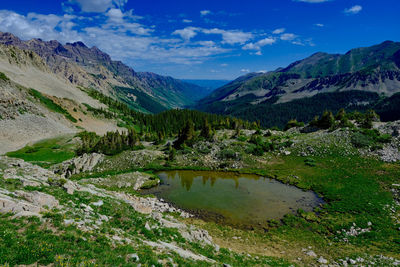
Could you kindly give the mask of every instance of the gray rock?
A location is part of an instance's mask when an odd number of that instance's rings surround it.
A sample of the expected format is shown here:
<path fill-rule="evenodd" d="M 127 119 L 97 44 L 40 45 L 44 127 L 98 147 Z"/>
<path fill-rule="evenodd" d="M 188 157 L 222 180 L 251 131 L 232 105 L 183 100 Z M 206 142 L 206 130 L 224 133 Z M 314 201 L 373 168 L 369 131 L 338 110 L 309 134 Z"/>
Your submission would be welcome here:
<path fill-rule="evenodd" d="M 305 253 L 307 256 L 308 256 L 316 258 L 317 256 L 317 255 L 314 251 L 310 250 Z"/>
<path fill-rule="evenodd" d="M 325 264 L 329 263 L 328 262 L 328 260 L 327 260 L 321 256 L 318 260 L 318 263 Z"/>
<path fill-rule="evenodd" d="M 128 259 L 130 259 L 136 262 L 138 262 L 140 259 L 138 255 L 136 254 L 130 254 L 126 257 L 128 257 Z"/>
<path fill-rule="evenodd" d="M 79 157 L 74 158 L 70 160 L 65 161 L 60 164 L 56 165 L 52 167 L 52 171 L 57 174 L 61 175 L 61 177 L 67 178 L 75 174 L 79 174 L 79 173 L 92 171 L 95 167 L 97 165 L 103 161 L 104 159 L 104 154 L 93 153 L 91 154 L 85 154 Z"/>

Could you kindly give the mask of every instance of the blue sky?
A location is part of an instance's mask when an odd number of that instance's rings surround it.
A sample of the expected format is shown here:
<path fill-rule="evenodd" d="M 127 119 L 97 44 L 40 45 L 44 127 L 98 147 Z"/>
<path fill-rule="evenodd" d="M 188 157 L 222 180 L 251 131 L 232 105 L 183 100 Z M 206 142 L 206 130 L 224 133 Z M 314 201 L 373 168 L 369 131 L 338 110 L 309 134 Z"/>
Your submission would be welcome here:
<path fill-rule="evenodd" d="M 239 0 L 207 0 L 197 1 L 175 0 L 2 0 L 0 6 L 0 31 L 13 33 L 23 39 L 40 38 L 47 40 L 55 39 L 63 42 L 83 41 L 89 46 L 97 46 L 117 60 L 121 60 L 138 71 L 150 71 L 179 78 L 208 79 L 233 79 L 248 72 L 274 70 L 319 51 L 333 53 L 343 53 L 352 48 L 377 44 L 386 40 L 400 41 L 400 0 Z"/>

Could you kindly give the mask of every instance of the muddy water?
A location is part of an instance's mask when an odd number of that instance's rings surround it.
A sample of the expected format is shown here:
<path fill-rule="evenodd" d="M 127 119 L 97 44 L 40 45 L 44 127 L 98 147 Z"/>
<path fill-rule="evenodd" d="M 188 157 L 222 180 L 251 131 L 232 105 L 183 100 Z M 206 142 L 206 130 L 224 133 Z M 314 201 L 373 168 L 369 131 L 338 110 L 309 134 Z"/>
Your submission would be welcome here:
<path fill-rule="evenodd" d="M 150 193 L 169 202 L 182 209 L 191 212 L 206 220 L 213 220 L 217 222 L 236 226 L 253 227 L 266 225 L 268 219 L 281 219 L 285 214 L 294 213 L 299 209 L 310 211 L 315 207 L 319 205 L 322 201 L 315 193 L 308 191 L 304 191 L 293 186 L 286 185 L 277 181 L 255 175 L 221 172 L 199 171 L 166 171 L 157 173 L 161 180 L 161 185 L 157 187 L 145 191 L 146 194 Z"/>

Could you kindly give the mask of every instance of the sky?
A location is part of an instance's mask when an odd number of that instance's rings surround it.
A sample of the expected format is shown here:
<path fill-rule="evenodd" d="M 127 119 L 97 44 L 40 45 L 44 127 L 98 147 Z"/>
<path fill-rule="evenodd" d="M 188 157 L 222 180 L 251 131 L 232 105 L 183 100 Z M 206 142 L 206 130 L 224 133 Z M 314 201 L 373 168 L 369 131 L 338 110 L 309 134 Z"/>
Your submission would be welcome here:
<path fill-rule="evenodd" d="M 111 55 L 112 59 L 122 61 L 137 71 L 148 71 L 183 79 L 234 79 L 249 72 L 261 72 L 274 70 L 309 56 L 315 52 L 344 53 L 353 48 L 374 45 L 387 40 L 400 41 L 400 0 L 198 0 L 13 0 L 0 0 L 0 31 L 12 33 L 24 40 L 39 38 L 46 40 L 57 40 L 63 43 L 81 41 L 90 47 L 94 46 Z"/>

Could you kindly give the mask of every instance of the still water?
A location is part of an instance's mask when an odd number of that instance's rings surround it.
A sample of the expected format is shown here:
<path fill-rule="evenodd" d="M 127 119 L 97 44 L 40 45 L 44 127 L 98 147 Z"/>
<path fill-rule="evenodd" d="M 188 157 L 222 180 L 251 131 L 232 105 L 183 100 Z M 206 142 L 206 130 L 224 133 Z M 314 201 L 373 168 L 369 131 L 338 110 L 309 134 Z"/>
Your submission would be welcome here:
<path fill-rule="evenodd" d="M 319 205 L 322 201 L 314 192 L 308 191 L 304 191 L 293 186 L 286 185 L 278 181 L 256 175 L 232 173 L 228 172 L 196 171 L 164 171 L 157 174 L 161 180 L 161 185 L 143 192 L 147 194 L 153 194 L 161 198 L 177 207 L 190 212 L 206 220 L 213 220 L 217 222 L 236 226 L 247 227 L 264 226 L 269 219 L 281 219 L 285 214 L 294 213 L 299 209 L 310 211 L 315 207 Z"/>

